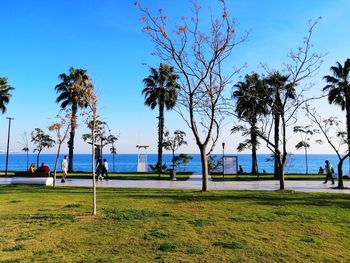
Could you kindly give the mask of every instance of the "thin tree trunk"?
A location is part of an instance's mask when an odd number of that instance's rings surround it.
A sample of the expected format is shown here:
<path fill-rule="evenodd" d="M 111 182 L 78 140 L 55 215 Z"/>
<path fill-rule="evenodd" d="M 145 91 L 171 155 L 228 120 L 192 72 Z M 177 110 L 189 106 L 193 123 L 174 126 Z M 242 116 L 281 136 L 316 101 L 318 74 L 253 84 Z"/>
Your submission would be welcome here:
<path fill-rule="evenodd" d="M 283 163 L 279 163 L 279 178 L 280 186 L 280 190 L 284 190 L 285 188 L 285 183 L 284 185 L 285 180 L 284 176 L 285 178 L 284 170 L 285 162 L 281 162 Z M 280 156 L 279 157 L 280 159 Z"/>
<path fill-rule="evenodd" d="M 279 151 L 279 134 L 280 118 L 279 114 L 275 114 L 275 118 L 274 135 L 274 144 L 275 148 L 274 159 L 274 177 L 275 179 L 279 179 L 280 177 L 279 178 L 281 168 L 279 165 L 279 156 L 277 156 L 277 152 Z"/>
<path fill-rule="evenodd" d="M 96 215 L 96 186 L 95 169 L 95 124 L 96 116 L 96 112 L 94 109 L 93 113 L 93 117 L 92 134 L 92 172 L 93 178 L 92 176 L 93 182 L 93 209 L 92 214 L 95 215 Z"/>
<path fill-rule="evenodd" d="M 56 178 L 57 168 L 59 157 L 61 147 L 61 143 L 59 143 L 57 152 L 56 157 L 54 169 L 53 185 L 54 188 L 56 185 Z"/>
<path fill-rule="evenodd" d="M 69 152 L 68 168 L 68 172 L 73 172 L 74 170 L 73 164 L 74 150 L 74 141 L 75 135 L 76 121 L 76 117 L 78 108 L 77 104 L 73 104 L 72 107 L 72 112 L 71 125 L 70 138 L 68 142 Z"/>
<path fill-rule="evenodd" d="M 38 151 L 37 158 L 37 162 L 36 160 L 37 164 L 37 170 L 39 167 L 39 156 L 41 152 L 41 151 L 42 150 Z"/>
<path fill-rule="evenodd" d="M 199 145 L 201 158 L 202 172 L 202 191 L 207 191 L 208 189 L 208 158 L 206 152 L 206 147 L 203 145 L 201 145 L 200 147 Z"/>
<path fill-rule="evenodd" d="M 350 154 L 350 97 L 348 94 L 345 99 L 346 99 L 346 114 L 347 130 L 347 139 L 348 147 L 348 151 Z M 350 156 L 349 158 L 349 174 L 350 172 Z"/>
<path fill-rule="evenodd" d="M 164 102 L 160 101 L 159 104 L 159 115 L 158 134 L 158 162 L 157 160 L 158 174 L 160 178 L 162 171 L 162 158 L 163 140 L 164 121 Z"/>
<path fill-rule="evenodd" d="M 306 175 L 308 175 L 308 156 L 307 147 L 305 147 L 305 154 L 306 168 Z"/>
<path fill-rule="evenodd" d="M 29 168 L 29 161 L 28 150 L 26 153 L 27 159 L 26 157 L 27 161 L 27 172 Z"/>
<path fill-rule="evenodd" d="M 252 152 L 252 166 L 251 173 L 253 174 L 257 174 L 259 179 L 258 169 L 257 160 L 257 136 L 254 128 L 255 124 L 254 127 L 252 124 L 251 133 L 250 131 L 251 136 Z"/>
<path fill-rule="evenodd" d="M 343 173 L 342 168 L 344 160 L 348 157 L 346 157 L 341 159 L 340 158 L 338 165 L 337 164 L 338 172 L 338 184 L 337 188 L 342 189 L 344 189 L 343 177 Z"/>

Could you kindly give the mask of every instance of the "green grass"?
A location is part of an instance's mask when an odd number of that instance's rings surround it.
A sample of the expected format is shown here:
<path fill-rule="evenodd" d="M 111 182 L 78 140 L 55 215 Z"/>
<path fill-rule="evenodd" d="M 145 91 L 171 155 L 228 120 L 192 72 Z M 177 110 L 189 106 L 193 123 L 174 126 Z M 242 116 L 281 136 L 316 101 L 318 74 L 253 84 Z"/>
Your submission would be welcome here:
<path fill-rule="evenodd" d="M 168 173 L 164 174 L 163 172 L 159 178 L 158 174 L 152 173 L 109 173 L 109 179 L 126 180 L 170 180 L 170 174 Z M 91 179 L 92 176 L 91 173 L 83 172 L 77 172 L 73 173 L 69 173 L 67 177 L 67 179 Z M 27 174 L 27 172 L 15 171 L 17 172 L 10 172 L 9 171 L 8 176 L 12 177 L 13 176 L 23 176 L 36 177 L 36 175 L 31 174 Z M 191 173 L 177 173 L 175 178 L 179 181 L 184 181 L 188 179 L 190 177 Z M 61 173 L 57 173 L 57 178 L 61 178 L 62 174 Z M 5 177 L 4 173 L 0 173 L 0 177 Z"/>
<path fill-rule="evenodd" d="M 224 176 L 220 174 L 216 174 L 211 176 L 212 180 L 215 181 L 247 181 L 258 180 L 258 176 L 254 174 L 241 174 L 237 176 L 238 175 L 226 175 Z M 286 174 L 285 176 L 285 180 L 325 180 L 326 175 L 312 174 L 307 175 L 305 174 Z M 259 176 L 259 180 L 274 180 L 273 175 L 274 174 L 260 174 Z M 350 180 L 345 178 L 344 178 L 344 180 Z"/>
<path fill-rule="evenodd" d="M 203 192 L 187 190 L 136 189 L 98 189 L 97 194 L 98 213 L 95 217 L 90 214 L 92 194 L 90 188 L 74 188 L 64 187 L 56 189 L 36 186 L 0 186 L 0 262 L 236 262 L 350 262 L 350 194 L 306 193 L 287 191 L 217 191 Z"/>

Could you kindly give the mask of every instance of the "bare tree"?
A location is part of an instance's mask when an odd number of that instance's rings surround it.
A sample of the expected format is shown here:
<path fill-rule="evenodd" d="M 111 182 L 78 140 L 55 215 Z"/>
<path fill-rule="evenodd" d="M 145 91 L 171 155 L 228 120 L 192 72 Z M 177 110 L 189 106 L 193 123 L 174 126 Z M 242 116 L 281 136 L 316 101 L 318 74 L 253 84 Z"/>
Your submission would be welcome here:
<path fill-rule="evenodd" d="M 55 162 L 54 169 L 53 188 L 56 184 L 56 178 L 58 162 L 62 144 L 66 139 L 69 131 L 71 127 L 71 114 L 67 113 L 65 117 L 57 116 L 58 120 L 58 121 L 49 126 L 49 130 L 55 132 L 57 149 L 56 158 Z"/>
<path fill-rule="evenodd" d="M 288 127 L 295 124 L 297 119 L 296 114 L 299 108 L 309 100 L 318 99 L 324 96 L 308 98 L 303 97 L 306 90 L 311 84 L 306 85 L 302 83 L 307 79 L 316 75 L 322 63 L 323 54 L 313 52 L 313 46 L 311 42 L 311 38 L 315 27 L 320 19 L 314 21 L 309 21 L 309 27 L 307 35 L 304 39 L 303 46 L 298 48 L 296 52 L 290 52 L 289 57 L 291 62 L 284 64 L 285 69 L 283 74 L 276 72 L 269 72 L 269 76 L 266 88 L 266 92 L 271 94 L 272 98 L 270 106 L 270 114 L 269 118 L 263 118 L 261 124 L 257 131 L 259 136 L 266 144 L 273 154 L 275 162 L 275 177 L 279 178 L 281 190 L 285 189 L 284 178 L 284 171 L 287 160 L 288 152 L 287 136 L 288 132 Z"/>
<path fill-rule="evenodd" d="M 343 146 L 348 146 L 347 141 L 348 143 L 348 137 L 346 132 L 341 129 L 341 123 L 337 117 L 331 117 L 324 119 L 319 115 L 317 113 L 315 109 L 311 109 L 307 104 L 305 108 L 306 109 L 307 115 L 311 122 L 315 124 L 319 129 L 319 130 L 324 137 L 327 142 L 335 152 L 338 158 L 337 170 L 338 172 L 338 184 L 337 189 L 344 189 L 343 176 L 343 171 L 342 169 L 344 160 L 349 157 L 349 153 L 347 150 L 343 155 L 341 152 Z"/>
<path fill-rule="evenodd" d="M 194 137 L 200 152 L 202 168 L 202 190 L 206 191 L 208 187 L 208 157 L 213 150 L 220 134 L 220 128 L 222 124 L 226 103 L 223 97 L 223 92 L 238 69 L 234 69 L 230 74 L 224 74 L 224 63 L 231 53 L 234 47 L 246 39 L 248 33 L 238 38 L 235 30 L 236 24 L 230 17 L 224 0 L 220 0 L 222 14 L 217 18 L 211 15 L 208 28 L 204 28 L 200 18 L 200 6 L 195 2 L 193 6 L 193 17 L 189 19 L 182 17 L 181 21 L 172 30 L 167 27 L 167 18 L 161 8 L 156 16 L 150 10 L 142 7 L 138 2 L 134 3 L 142 13 L 141 19 L 144 23 L 143 31 L 147 34 L 156 45 L 154 54 L 158 56 L 167 63 L 175 67 L 181 77 L 178 103 L 180 107 L 176 109 L 180 115 L 192 131 Z"/>

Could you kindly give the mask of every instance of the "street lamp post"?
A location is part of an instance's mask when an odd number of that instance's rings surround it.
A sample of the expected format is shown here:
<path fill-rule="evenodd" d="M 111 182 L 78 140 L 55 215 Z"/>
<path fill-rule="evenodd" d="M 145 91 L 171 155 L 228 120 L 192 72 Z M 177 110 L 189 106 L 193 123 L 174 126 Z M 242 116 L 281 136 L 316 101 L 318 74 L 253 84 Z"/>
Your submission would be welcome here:
<path fill-rule="evenodd" d="M 6 159 L 5 174 L 6 178 L 8 174 L 7 175 L 8 169 L 8 161 L 9 151 L 10 135 L 11 125 L 11 121 L 15 119 L 13 118 L 9 117 L 5 118 L 9 120 L 8 131 L 7 149 Z"/>
<path fill-rule="evenodd" d="M 225 171 L 224 170 L 224 156 L 225 142 L 223 142 L 222 145 L 223 151 L 222 160 L 222 164 L 223 178 L 224 178 Z"/>

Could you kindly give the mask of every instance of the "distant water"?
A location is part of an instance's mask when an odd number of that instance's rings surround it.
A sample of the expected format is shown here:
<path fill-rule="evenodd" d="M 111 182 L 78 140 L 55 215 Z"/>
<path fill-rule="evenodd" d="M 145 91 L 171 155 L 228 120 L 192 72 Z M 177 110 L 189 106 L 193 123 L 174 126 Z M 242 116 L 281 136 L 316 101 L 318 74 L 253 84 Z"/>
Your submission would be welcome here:
<path fill-rule="evenodd" d="M 113 167 L 113 158 L 111 154 L 107 154 L 102 156 L 108 160 L 110 171 L 121 172 L 134 172 L 137 168 L 137 154 L 119 154 L 115 155 L 114 170 Z M 311 154 L 308 155 L 309 163 L 309 173 L 317 173 L 320 166 L 324 166 L 324 161 L 328 159 L 336 169 L 338 161 L 336 155 Z M 289 155 L 287 163 L 286 172 L 289 173 L 305 173 L 305 156 L 300 154 Z M 10 154 L 8 168 L 9 171 L 17 171 L 26 170 L 27 166 L 26 161 L 26 154 Z M 91 155 L 87 154 L 74 154 L 74 167 L 75 171 L 91 171 Z M 273 172 L 273 162 L 268 160 L 271 155 L 267 154 L 259 154 L 258 159 L 259 171 L 262 172 L 264 168 L 269 173 Z M 189 171 L 200 174 L 201 170 L 200 154 L 191 154 L 193 160 L 186 166 L 185 171 Z M 238 162 L 246 172 L 250 172 L 251 168 L 251 156 L 248 154 L 236 154 L 238 157 Z M 53 171 L 56 154 L 40 154 L 40 163 L 45 162 Z M 5 164 L 6 154 L 0 154 L 0 170 L 5 171 Z M 157 160 L 157 154 L 148 154 L 148 164 L 155 164 Z M 163 162 L 170 166 L 172 157 L 171 154 L 163 154 Z M 36 163 L 36 154 L 29 154 L 29 163 Z M 343 168 L 345 172 L 348 172 L 349 162 L 350 161 L 346 160 Z M 219 159 L 222 155 L 216 155 Z M 64 157 L 63 156 L 60 156 L 60 160 Z"/>

